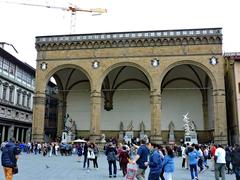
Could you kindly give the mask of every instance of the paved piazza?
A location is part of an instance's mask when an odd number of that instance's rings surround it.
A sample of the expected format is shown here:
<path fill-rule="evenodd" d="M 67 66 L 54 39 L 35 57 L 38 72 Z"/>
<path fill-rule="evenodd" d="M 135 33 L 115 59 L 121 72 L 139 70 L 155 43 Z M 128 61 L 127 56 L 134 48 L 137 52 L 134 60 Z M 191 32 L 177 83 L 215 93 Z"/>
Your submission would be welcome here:
<path fill-rule="evenodd" d="M 67 156 L 60 156 L 44 157 L 41 155 L 25 154 L 25 153 L 20 156 L 19 163 L 19 174 L 15 175 L 13 179 L 18 180 L 34 180 L 32 179 L 41 180 L 60 180 L 58 179 L 65 180 L 97 180 L 108 179 L 108 164 L 106 158 L 103 154 L 100 155 L 98 163 L 99 163 L 99 170 L 91 169 L 89 173 L 87 170 L 83 169 L 83 162 L 76 162 L 77 155 Z M 180 180 L 190 180 L 190 171 L 181 168 L 181 158 L 176 157 L 175 160 L 175 170 L 174 174 L 173 179 Z M 209 170 L 207 170 L 198 176 L 200 180 L 214 180 L 214 173 Z M 124 179 L 122 176 L 122 172 L 118 171 L 117 178 L 111 178 L 113 179 L 120 180 Z M 234 180 L 236 176 L 232 175 L 227 175 L 225 180 Z M 0 179 L 4 179 L 3 171 L 1 169 L 0 174 Z M 90 162 L 90 167 L 93 167 L 92 162 Z M 147 180 L 148 171 L 146 173 L 146 178 Z"/>

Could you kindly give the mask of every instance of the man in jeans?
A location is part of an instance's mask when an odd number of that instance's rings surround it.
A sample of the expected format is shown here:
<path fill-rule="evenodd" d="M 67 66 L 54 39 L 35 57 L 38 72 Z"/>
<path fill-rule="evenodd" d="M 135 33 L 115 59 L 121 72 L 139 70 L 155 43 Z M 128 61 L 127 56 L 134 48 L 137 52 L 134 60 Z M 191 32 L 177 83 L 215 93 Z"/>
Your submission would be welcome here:
<path fill-rule="evenodd" d="M 136 178 L 139 180 L 145 180 L 145 171 L 147 167 L 145 166 L 145 162 L 149 162 L 148 161 L 149 150 L 146 144 L 146 140 L 141 140 L 141 146 L 138 148 L 137 153 L 137 154 L 132 162 L 133 163 L 137 163 L 138 167 L 136 174 Z"/>
<path fill-rule="evenodd" d="M 8 143 L 0 150 L 2 150 L 2 154 L 1 158 L 2 164 L 3 167 L 6 180 L 12 180 L 13 174 L 13 168 L 17 166 L 17 163 L 18 155 L 20 152 L 20 151 L 17 147 L 13 141 L 13 139 L 10 139 Z"/>
<path fill-rule="evenodd" d="M 220 176 L 222 180 L 225 180 L 225 167 L 226 161 L 225 159 L 226 153 L 222 146 L 222 145 L 219 144 L 217 147 L 217 148 L 215 152 L 215 179 L 218 180 L 219 180 Z"/>

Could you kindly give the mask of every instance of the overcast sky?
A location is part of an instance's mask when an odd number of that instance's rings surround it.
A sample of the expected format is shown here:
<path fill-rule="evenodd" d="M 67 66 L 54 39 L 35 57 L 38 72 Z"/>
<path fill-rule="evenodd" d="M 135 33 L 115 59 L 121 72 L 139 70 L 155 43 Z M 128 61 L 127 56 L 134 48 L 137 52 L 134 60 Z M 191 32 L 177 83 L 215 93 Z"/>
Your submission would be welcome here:
<path fill-rule="evenodd" d="M 75 34 L 87 33 L 108 32 L 130 31 L 153 30 L 182 29 L 199 28 L 204 28 L 223 27 L 223 52 L 240 52 L 240 25 L 239 14 L 240 0 L 149 0 L 10 0 L 7 2 L 20 2 L 47 5 L 61 7 L 68 7 L 70 3 L 84 9 L 97 8 L 106 8 L 109 13 L 99 16 L 93 16 L 88 13 L 78 12 L 76 16 L 76 23 Z M 0 0 L 0 42 L 5 42 L 13 44 L 19 53 L 17 54 L 9 47 L 5 46 L 7 50 L 19 59 L 35 67 L 36 61 L 35 36 L 51 35 L 66 34 L 71 34 L 71 13 L 67 11 L 52 8 L 36 7 L 24 5 L 9 4 L 4 0 Z"/>

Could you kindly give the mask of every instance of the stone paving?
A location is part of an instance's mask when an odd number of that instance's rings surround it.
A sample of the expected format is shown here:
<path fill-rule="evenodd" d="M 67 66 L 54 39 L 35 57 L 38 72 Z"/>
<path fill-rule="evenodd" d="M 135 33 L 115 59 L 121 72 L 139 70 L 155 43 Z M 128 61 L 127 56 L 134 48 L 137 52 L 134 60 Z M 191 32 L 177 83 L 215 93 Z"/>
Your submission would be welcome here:
<path fill-rule="evenodd" d="M 96 180 L 111 179 L 108 176 L 108 164 L 105 156 L 102 153 L 98 159 L 99 169 L 93 169 L 92 161 L 90 163 L 90 169 L 89 173 L 86 169 L 83 169 L 83 165 L 82 158 L 81 162 L 77 162 L 77 155 L 67 156 L 60 156 L 44 157 L 41 155 L 25 154 L 20 155 L 19 163 L 19 174 L 14 175 L 14 180 Z M 183 169 L 181 167 L 181 158 L 177 157 L 175 159 L 175 170 L 174 174 L 173 179 L 180 180 L 189 180 L 191 179 L 189 170 Z M 199 175 L 199 180 L 214 180 L 214 173 L 209 170 L 207 170 Z M 117 178 L 111 178 L 118 180 L 123 180 L 122 173 L 118 170 Z M 226 180 L 234 180 L 236 176 L 232 175 L 226 175 Z M 0 180 L 4 179 L 3 171 L 1 169 L 0 174 Z M 147 180 L 148 171 L 146 171 L 146 178 Z"/>

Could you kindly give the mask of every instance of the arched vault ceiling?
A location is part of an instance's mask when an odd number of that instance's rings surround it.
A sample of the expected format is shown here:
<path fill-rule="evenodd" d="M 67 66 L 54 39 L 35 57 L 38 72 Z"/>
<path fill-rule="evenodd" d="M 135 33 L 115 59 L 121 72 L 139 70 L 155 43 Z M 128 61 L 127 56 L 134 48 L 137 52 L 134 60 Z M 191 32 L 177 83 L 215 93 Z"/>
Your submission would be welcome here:
<path fill-rule="evenodd" d="M 72 88 L 75 85 L 79 83 L 89 81 L 87 77 L 84 73 L 77 69 L 69 68 L 65 68 L 67 69 L 63 69 L 55 73 L 58 76 L 64 90 L 68 90 Z"/>
<path fill-rule="evenodd" d="M 140 88 L 149 90 L 150 88 L 149 82 L 145 74 L 137 68 L 129 66 L 122 66 L 114 69 L 110 72 L 108 74 L 105 78 L 102 85 L 102 90 L 104 98 L 104 109 L 108 111 L 112 110 L 113 108 L 113 99 L 114 93 L 122 87 L 126 88 L 127 89 L 136 88 Z M 130 86 L 135 83 L 135 87 Z M 136 86 L 136 84 L 140 85 L 142 86 Z"/>
<path fill-rule="evenodd" d="M 169 83 L 174 81 L 183 79 L 187 80 L 193 84 L 197 87 L 201 89 L 210 88 L 212 88 L 212 85 L 210 80 L 206 72 L 196 66 L 187 64 L 185 65 L 181 65 L 174 68 L 169 71 L 164 78 L 161 86 L 162 88 L 166 87 Z"/>

